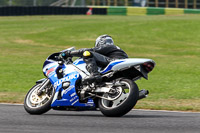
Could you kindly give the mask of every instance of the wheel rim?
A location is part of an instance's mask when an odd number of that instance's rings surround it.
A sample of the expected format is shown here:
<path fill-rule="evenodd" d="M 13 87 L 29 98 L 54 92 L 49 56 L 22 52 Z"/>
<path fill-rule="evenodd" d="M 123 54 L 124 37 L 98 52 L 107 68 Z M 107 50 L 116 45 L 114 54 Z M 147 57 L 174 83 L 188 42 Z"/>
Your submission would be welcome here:
<path fill-rule="evenodd" d="M 129 83 L 128 83 L 124 81 L 119 82 L 123 84 L 124 85 L 119 87 L 121 90 L 122 88 L 121 94 L 116 100 L 110 101 L 105 99 L 101 99 L 101 103 L 104 108 L 110 109 L 115 108 L 119 106 L 124 103 L 129 96 L 131 87 L 130 87 Z M 104 97 L 108 97 L 107 94 L 104 94 Z"/>
<path fill-rule="evenodd" d="M 37 84 L 37 85 L 32 88 L 32 89 L 28 94 L 26 99 L 26 103 L 28 107 L 33 108 L 38 108 L 44 105 L 50 100 L 54 93 L 54 89 L 51 89 L 51 93 L 49 94 L 44 93 L 40 96 L 37 95 L 38 89 L 40 88 L 41 84 Z"/>

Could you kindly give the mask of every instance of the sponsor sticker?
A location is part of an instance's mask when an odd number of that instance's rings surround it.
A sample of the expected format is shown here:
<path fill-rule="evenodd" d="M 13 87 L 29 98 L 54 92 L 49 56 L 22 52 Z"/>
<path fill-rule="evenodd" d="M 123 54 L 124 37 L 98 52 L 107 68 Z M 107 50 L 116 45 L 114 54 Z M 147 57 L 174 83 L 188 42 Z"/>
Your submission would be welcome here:
<path fill-rule="evenodd" d="M 55 71 L 55 67 L 54 67 L 50 69 L 49 69 L 46 74 L 48 76 L 53 72 Z"/>
<path fill-rule="evenodd" d="M 54 83 L 54 88 L 56 88 L 62 84 L 62 82 L 67 81 L 78 78 L 79 76 L 79 74 L 72 74 L 66 77 L 61 79 Z"/>
<path fill-rule="evenodd" d="M 72 102 L 79 96 L 76 96 L 71 99 L 70 98 L 70 102 Z"/>
<path fill-rule="evenodd" d="M 70 96 L 72 97 L 76 95 L 75 91 L 74 94 L 73 92 Z"/>
<path fill-rule="evenodd" d="M 68 87 L 63 94 L 66 94 L 70 91 L 76 86 L 72 85 Z"/>
<path fill-rule="evenodd" d="M 79 101 L 78 99 L 74 101 L 71 105 L 73 105 Z"/>

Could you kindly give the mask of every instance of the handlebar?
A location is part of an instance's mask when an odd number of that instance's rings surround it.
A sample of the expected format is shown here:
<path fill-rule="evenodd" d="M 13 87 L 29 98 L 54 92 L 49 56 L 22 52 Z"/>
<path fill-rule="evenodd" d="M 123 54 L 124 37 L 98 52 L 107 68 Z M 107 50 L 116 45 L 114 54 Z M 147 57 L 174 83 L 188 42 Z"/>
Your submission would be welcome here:
<path fill-rule="evenodd" d="M 58 64 L 61 65 L 65 64 L 69 64 L 73 63 L 72 58 L 73 57 L 67 57 L 65 60 L 61 55 L 61 53 L 59 56 L 55 56 L 56 61 L 58 61 Z"/>

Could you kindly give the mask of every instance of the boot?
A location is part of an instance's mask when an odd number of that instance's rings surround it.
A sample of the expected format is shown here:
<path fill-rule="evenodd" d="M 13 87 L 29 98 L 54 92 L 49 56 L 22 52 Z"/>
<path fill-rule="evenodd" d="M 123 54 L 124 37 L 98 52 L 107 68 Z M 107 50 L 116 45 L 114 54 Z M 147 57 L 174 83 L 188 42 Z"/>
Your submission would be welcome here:
<path fill-rule="evenodd" d="M 83 79 L 83 84 L 89 84 L 94 83 L 94 82 L 98 84 L 99 83 L 102 81 L 102 78 L 99 72 L 98 73 L 98 68 L 95 60 L 93 59 L 95 58 L 87 58 L 89 59 L 85 59 L 86 64 L 86 68 L 87 70 L 90 74 L 90 75 Z"/>

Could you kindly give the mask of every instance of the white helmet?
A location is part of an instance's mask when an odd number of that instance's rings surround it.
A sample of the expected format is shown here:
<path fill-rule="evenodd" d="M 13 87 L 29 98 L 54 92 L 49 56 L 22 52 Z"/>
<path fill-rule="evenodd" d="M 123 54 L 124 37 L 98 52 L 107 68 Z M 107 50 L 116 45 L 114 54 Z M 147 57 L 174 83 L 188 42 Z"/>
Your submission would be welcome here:
<path fill-rule="evenodd" d="M 111 36 L 107 35 L 103 35 L 99 36 L 96 40 L 95 45 L 95 47 L 100 47 L 102 45 L 114 45 L 114 42 Z"/>

